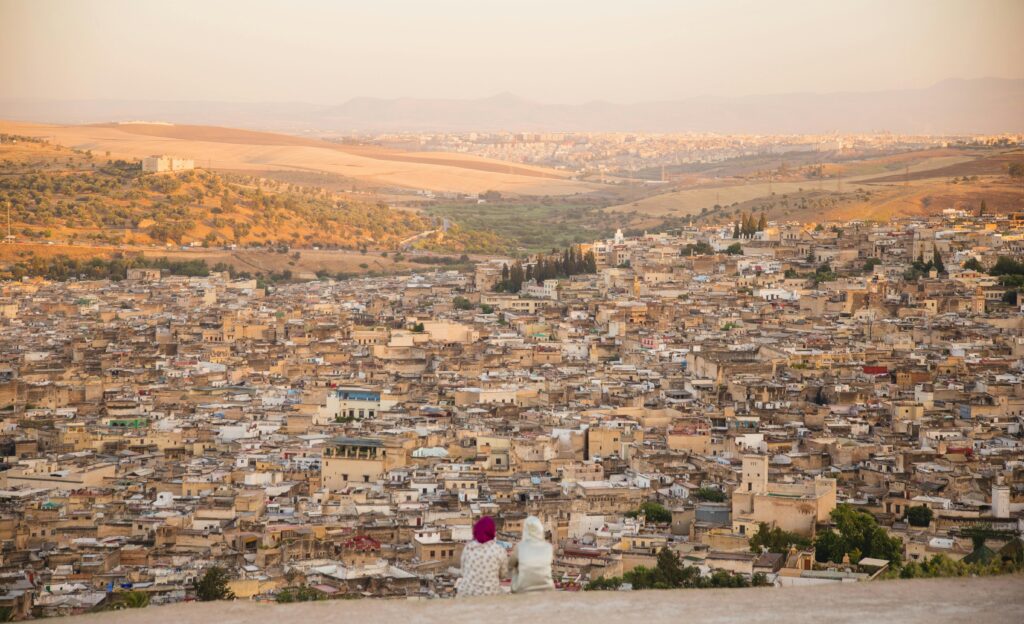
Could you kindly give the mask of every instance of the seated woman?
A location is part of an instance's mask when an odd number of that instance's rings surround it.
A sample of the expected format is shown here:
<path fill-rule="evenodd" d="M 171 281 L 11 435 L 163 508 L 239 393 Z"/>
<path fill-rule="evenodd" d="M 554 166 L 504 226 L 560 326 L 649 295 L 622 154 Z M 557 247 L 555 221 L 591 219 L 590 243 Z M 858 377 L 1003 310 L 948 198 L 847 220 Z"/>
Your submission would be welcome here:
<path fill-rule="evenodd" d="M 545 533 L 541 521 L 536 516 L 530 516 L 525 519 L 523 526 L 522 540 L 516 546 L 510 559 L 509 566 L 512 571 L 512 593 L 519 593 L 550 590 L 554 589 L 552 574 L 553 546 L 545 540 Z"/>
<path fill-rule="evenodd" d="M 500 579 L 507 576 L 508 556 L 504 548 L 494 541 L 496 533 L 496 526 L 493 518 L 484 515 L 473 527 L 474 538 L 464 547 L 461 558 L 461 576 L 457 585 L 457 597 L 496 595 L 502 593 Z"/>

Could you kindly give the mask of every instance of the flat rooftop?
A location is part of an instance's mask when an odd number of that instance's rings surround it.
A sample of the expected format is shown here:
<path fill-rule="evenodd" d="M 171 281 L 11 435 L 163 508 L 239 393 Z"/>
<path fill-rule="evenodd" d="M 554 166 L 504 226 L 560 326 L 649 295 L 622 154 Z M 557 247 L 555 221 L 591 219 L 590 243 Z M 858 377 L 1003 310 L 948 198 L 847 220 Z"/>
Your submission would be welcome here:
<path fill-rule="evenodd" d="M 697 624 L 774 624 L 781 621 L 790 624 L 863 624 L 870 622 L 898 622 L 902 624 L 980 623 L 991 624 L 1021 624 L 1024 611 L 1024 574 L 993 577 L 838 583 L 802 587 L 611 592 L 548 593 L 455 600 L 424 600 L 420 601 L 368 599 L 284 604 L 259 604 L 247 601 L 178 604 L 169 606 L 101 613 L 60 619 L 83 624 L 252 624 L 299 621 L 321 624 L 387 624 L 404 621 L 419 624 L 457 624 L 590 621 L 611 624 L 622 624 L 639 621 L 648 624 L 677 624 L 682 621 Z"/>

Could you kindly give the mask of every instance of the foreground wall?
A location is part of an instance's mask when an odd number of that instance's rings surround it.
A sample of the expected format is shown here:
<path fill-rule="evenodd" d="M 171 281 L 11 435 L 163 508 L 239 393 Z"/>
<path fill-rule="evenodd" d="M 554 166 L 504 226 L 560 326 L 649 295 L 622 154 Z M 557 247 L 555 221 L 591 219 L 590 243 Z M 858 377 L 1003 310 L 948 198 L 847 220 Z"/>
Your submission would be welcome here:
<path fill-rule="evenodd" d="M 868 622 L 899 622 L 903 624 L 975 623 L 996 624 L 1020 624 L 1024 619 L 1024 575 L 982 578 L 888 581 L 811 587 L 665 591 L 553 593 L 459 600 L 352 600 L 267 606 L 245 601 L 183 604 L 59 619 L 77 624 L 251 624 L 293 622 L 380 624 L 411 621 L 417 624 L 493 624 L 531 622 L 590 622 L 608 624 L 640 622 L 647 624 L 675 623 L 810 624 L 864 624 Z"/>

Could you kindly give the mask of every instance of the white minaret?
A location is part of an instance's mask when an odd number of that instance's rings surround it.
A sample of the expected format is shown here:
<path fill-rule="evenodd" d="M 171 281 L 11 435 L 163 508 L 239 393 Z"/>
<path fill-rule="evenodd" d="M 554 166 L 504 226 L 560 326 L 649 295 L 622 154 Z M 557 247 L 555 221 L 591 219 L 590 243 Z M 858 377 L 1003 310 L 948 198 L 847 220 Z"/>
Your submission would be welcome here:
<path fill-rule="evenodd" d="M 1010 487 L 1002 482 L 1001 476 L 992 487 L 992 498 L 991 513 L 994 518 L 1006 518 L 1010 517 Z"/>

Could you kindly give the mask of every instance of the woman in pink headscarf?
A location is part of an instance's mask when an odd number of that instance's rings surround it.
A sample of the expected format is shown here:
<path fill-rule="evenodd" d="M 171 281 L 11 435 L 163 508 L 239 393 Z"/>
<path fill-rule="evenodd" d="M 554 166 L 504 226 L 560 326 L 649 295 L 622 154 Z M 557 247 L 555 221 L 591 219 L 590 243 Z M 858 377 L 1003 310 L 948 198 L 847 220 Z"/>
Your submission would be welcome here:
<path fill-rule="evenodd" d="M 500 580 L 507 575 L 507 566 L 508 558 L 506 550 L 495 541 L 496 526 L 492 517 L 484 516 L 473 525 L 473 539 L 464 546 L 461 559 L 461 575 L 457 587 L 457 597 L 494 595 L 501 594 Z"/>

